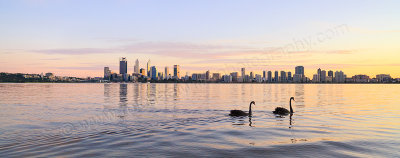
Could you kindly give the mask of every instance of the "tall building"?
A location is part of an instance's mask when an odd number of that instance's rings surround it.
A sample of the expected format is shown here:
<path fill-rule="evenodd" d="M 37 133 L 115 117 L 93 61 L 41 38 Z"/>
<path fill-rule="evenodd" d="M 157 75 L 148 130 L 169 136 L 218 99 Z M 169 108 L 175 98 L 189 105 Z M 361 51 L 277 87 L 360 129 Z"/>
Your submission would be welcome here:
<path fill-rule="evenodd" d="M 150 69 L 151 65 L 149 64 L 151 64 L 150 60 L 148 60 L 147 65 L 147 76 L 150 77 Z"/>
<path fill-rule="evenodd" d="M 231 74 L 230 72 L 230 76 L 232 76 L 232 82 L 238 82 L 238 72 L 232 72 Z"/>
<path fill-rule="evenodd" d="M 272 72 L 270 71 L 268 71 L 268 77 L 267 82 L 272 82 Z"/>
<path fill-rule="evenodd" d="M 327 75 L 326 77 L 326 72 L 327 71 L 323 70 L 321 72 L 320 78 L 320 82 L 325 83 L 326 81 Z"/>
<path fill-rule="evenodd" d="M 120 74 L 127 74 L 127 62 L 126 57 L 122 57 L 120 60 L 120 67 L 119 65 Z"/>
<path fill-rule="evenodd" d="M 289 71 L 287 74 L 287 79 L 288 81 L 292 81 L 292 73 Z"/>
<path fill-rule="evenodd" d="M 150 75 L 151 79 L 155 80 L 159 77 L 158 76 L 157 70 L 155 66 L 152 66 L 150 69 Z"/>
<path fill-rule="evenodd" d="M 346 76 L 341 70 L 340 72 L 338 71 L 335 72 L 334 82 L 339 83 L 344 83 L 346 78 Z"/>
<path fill-rule="evenodd" d="M 243 78 L 244 82 L 246 82 L 245 79 L 246 72 L 245 74 L 245 68 L 241 68 L 241 77 Z"/>
<path fill-rule="evenodd" d="M 286 82 L 287 80 L 286 76 L 286 72 L 285 71 L 281 71 L 281 77 L 280 81 L 282 82 Z"/>
<path fill-rule="evenodd" d="M 169 71 L 169 69 L 167 65 L 165 68 L 165 79 L 169 80 L 167 79 L 169 79 L 169 74 L 170 76 Z"/>
<path fill-rule="evenodd" d="M 110 71 L 109 67 L 104 67 L 104 79 L 109 80 L 111 76 L 111 69 Z"/>
<path fill-rule="evenodd" d="M 140 70 L 139 65 L 139 61 L 138 58 L 135 62 L 134 71 L 135 74 L 139 74 L 139 68 Z"/>
<path fill-rule="evenodd" d="M 210 70 L 206 71 L 206 79 L 207 81 L 210 80 L 210 71 L 208 71 Z"/>
<path fill-rule="evenodd" d="M 295 74 L 298 74 L 304 76 L 304 67 L 302 66 L 296 66 L 295 69 Z"/>
<path fill-rule="evenodd" d="M 255 77 L 254 78 L 254 73 L 252 72 L 250 72 L 250 78 L 252 81 Z"/>
<path fill-rule="evenodd" d="M 328 72 L 328 77 L 333 77 L 333 72 L 334 71 L 330 70 Z"/>
<path fill-rule="evenodd" d="M 321 71 L 320 67 L 317 71 L 317 76 L 318 74 L 317 78 L 317 82 L 321 82 Z"/>
<path fill-rule="evenodd" d="M 296 66 L 295 69 L 295 75 L 292 77 L 296 78 L 292 80 L 296 80 L 293 82 L 302 82 L 304 77 L 305 77 L 305 76 L 304 72 L 305 74 L 304 67 L 302 66 Z"/>
<path fill-rule="evenodd" d="M 277 71 L 275 71 L 274 81 L 277 82 L 279 82 L 279 72 Z"/>
<path fill-rule="evenodd" d="M 266 73 L 268 72 L 264 71 L 263 70 L 263 74 L 262 78 L 265 79 L 266 79 L 266 75 L 268 75 Z"/>
<path fill-rule="evenodd" d="M 174 78 L 178 80 L 180 79 L 180 69 L 179 65 L 174 65 Z"/>

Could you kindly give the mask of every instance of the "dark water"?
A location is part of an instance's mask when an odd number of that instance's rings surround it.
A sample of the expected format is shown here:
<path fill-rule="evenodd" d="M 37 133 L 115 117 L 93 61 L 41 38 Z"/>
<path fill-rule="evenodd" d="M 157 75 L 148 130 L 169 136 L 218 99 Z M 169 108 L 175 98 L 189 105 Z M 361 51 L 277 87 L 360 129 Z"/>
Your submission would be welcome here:
<path fill-rule="evenodd" d="M 200 156 L 223 157 L 373 157 L 400 157 L 400 85 L 333 85 L 267 84 L 0 84 L 0 157 L 23 157 L 27 156 L 38 157 L 130 157 L 134 156 L 179 157 Z M 279 105 L 288 108 L 290 96 L 295 96 L 294 116 L 277 117 L 270 112 Z M 248 110 L 248 105 L 253 99 L 256 103 L 252 117 L 234 118 L 228 116 L 230 109 Z"/>

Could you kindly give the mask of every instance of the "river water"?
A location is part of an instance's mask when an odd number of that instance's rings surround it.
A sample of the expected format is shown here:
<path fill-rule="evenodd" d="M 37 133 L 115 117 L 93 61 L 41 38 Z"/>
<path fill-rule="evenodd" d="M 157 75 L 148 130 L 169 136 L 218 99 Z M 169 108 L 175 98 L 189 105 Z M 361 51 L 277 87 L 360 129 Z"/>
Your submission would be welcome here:
<path fill-rule="evenodd" d="M 115 84 L 27 83 L 29 84 L 0 84 L 0 157 L 97 157 L 190 157 L 208 156 L 213 157 L 361 157 L 400 157 L 400 85 L 387 84 L 242 84 Z M 276 116 L 272 112 L 278 105 L 289 109 L 289 99 L 292 95 L 296 101 L 292 103 L 295 113 L 291 116 Z M 252 117 L 229 117 L 229 111 L 235 109 L 247 111 L 250 101 L 255 101 Z"/>

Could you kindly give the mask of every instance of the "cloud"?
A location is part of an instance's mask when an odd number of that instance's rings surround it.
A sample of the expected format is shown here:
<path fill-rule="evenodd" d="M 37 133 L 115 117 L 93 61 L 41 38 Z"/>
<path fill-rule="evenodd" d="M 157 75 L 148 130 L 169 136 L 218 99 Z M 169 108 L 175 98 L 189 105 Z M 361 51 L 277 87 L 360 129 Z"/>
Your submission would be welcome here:
<path fill-rule="evenodd" d="M 237 45 L 212 44 L 202 43 L 168 42 L 137 42 L 135 43 L 127 44 L 112 48 L 85 48 L 63 49 L 53 49 L 35 50 L 33 51 L 38 53 L 53 54 L 76 55 L 94 54 L 117 53 L 127 53 L 149 55 L 154 55 L 178 58 L 187 60 L 194 64 L 238 64 L 245 65 L 266 64 L 270 65 L 277 64 L 290 64 L 294 62 L 304 62 L 304 60 L 309 60 L 312 55 L 319 54 L 350 54 L 357 51 L 353 50 L 338 50 L 316 51 L 297 51 L 285 52 L 279 49 L 279 47 L 274 47 L 260 48 L 255 46 Z"/>
<path fill-rule="evenodd" d="M 84 67 L 80 66 L 73 66 L 69 67 L 55 67 L 55 69 L 59 69 L 74 70 L 102 70 L 104 66 L 82 66 Z"/>
<path fill-rule="evenodd" d="M 49 49 L 37 50 L 33 50 L 33 52 L 47 54 L 59 54 L 72 55 L 76 55 L 93 54 L 111 53 L 112 53 L 113 49 L 94 48 L 93 48 L 77 48 L 73 49 Z"/>

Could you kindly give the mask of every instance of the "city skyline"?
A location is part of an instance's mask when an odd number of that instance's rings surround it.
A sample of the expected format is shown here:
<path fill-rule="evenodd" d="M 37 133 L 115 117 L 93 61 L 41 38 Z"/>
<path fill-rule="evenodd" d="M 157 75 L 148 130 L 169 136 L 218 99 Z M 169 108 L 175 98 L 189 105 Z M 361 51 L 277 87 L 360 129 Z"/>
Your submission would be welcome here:
<path fill-rule="evenodd" d="M 237 83 L 247 83 L 251 82 L 266 83 L 393 83 L 398 82 L 400 78 L 395 78 L 388 74 L 376 74 L 375 77 L 363 74 L 359 74 L 352 76 L 348 76 L 341 70 L 326 70 L 319 68 L 317 69 L 315 74 L 311 77 L 306 76 L 304 66 L 296 66 L 293 75 L 292 71 L 274 70 L 274 74 L 272 70 L 263 70 L 262 74 L 258 74 L 253 71 L 246 73 L 246 68 L 240 68 L 240 75 L 238 71 L 227 72 L 229 73 L 210 72 L 210 70 L 200 73 L 191 73 L 187 72 L 185 76 L 181 76 L 180 65 L 174 65 L 172 75 L 169 71 L 168 65 L 166 66 L 160 71 L 158 71 L 156 66 L 152 66 L 149 59 L 146 65 L 146 70 L 147 74 L 144 74 L 145 69 L 140 68 L 140 73 L 137 72 L 139 60 L 136 59 L 134 70 L 131 74 L 126 72 L 127 62 L 128 62 L 125 56 L 120 58 L 120 73 L 112 72 L 108 66 L 104 67 L 104 78 L 105 82 L 132 82 L 155 81 L 182 80 L 183 82 L 194 81 Z M 121 71 L 122 68 L 125 71 Z"/>
<path fill-rule="evenodd" d="M 342 70 L 349 75 L 364 74 L 371 76 L 378 74 L 390 74 L 394 77 L 400 77 L 399 47 L 396 41 L 400 41 L 400 26 L 398 16 L 400 12 L 397 8 L 399 1 L 386 1 L 378 3 L 358 0 L 340 3 L 314 1 L 290 2 L 260 1 L 249 3 L 238 1 L 200 1 L 196 2 L 166 1 L 153 2 L 143 1 L 84 1 L 78 5 L 71 1 L 16 1 L 0 1 L 2 25 L 0 27 L 0 56 L 1 72 L 20 73 L 32 73 L 53 72 L 60 75 L 81 77 L 100 76 L 104 66 L 108 66 L 113 70 L 117 70 L 119 65 L 115 61 L 116 57 L 127 56 L 129 73 L 133 71 L 135 59 L 139 59 L 141 68 L 145 68 L 145 64 L 149 59 L 160 70 L 167 65 L 179 64 L 183 74 L 200 72 L 213 69 L 213 72 L 226 72 L 239 71 L 242 67 L 261 75 L 263 70 L 294 71 L 293 66 L 304 65 L 306 76 L 313 77 L 313 69 Z M 76 12 L 68 9 L 76 7 Z"/>

